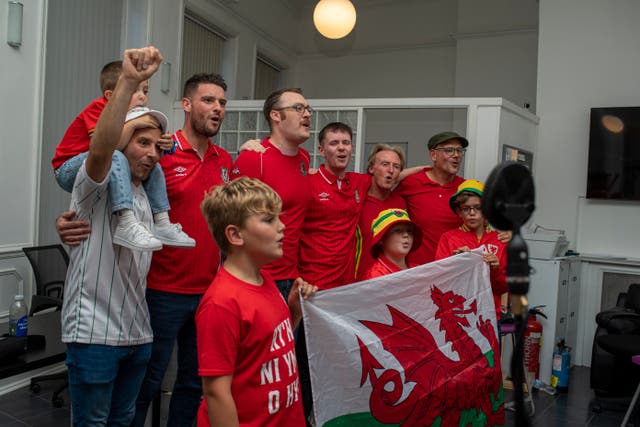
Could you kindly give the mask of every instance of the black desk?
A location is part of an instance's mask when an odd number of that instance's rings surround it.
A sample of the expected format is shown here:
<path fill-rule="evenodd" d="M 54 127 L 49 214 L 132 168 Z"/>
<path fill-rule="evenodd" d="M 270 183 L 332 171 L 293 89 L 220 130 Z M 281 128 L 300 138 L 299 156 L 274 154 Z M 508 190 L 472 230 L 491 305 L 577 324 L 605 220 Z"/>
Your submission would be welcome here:
<path fill-rule="evenodd" d="M 61 333 L 60 312 L 57 311 L 34 316 L 28 318 L 28 332 L 30 343 L 35 341 L 32 336 L 40 335 L 45 338 L 42 346 L 29 346 L 27 352 L 12 361 L 4 363 L 0 368 L 0 379 L 5 378 L 59 362 L 64 361 L 66 356 L 66 345 L 61 342 Z"/>

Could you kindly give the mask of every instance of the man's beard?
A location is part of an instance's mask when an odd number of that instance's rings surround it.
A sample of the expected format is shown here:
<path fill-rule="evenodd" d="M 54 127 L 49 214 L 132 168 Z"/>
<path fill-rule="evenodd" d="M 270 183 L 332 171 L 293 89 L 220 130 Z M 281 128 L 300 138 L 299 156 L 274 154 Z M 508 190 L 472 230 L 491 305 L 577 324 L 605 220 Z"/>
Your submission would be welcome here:
<path fill-rule="evenodd" d="M 221 124 L 213 129 L 208 128 L 205 123 L 206 123 L 206 121 L 202 121 L 192 120 L 192 128 L 198 133 L 209 138 L 215 136 L 218 132 Z"/>

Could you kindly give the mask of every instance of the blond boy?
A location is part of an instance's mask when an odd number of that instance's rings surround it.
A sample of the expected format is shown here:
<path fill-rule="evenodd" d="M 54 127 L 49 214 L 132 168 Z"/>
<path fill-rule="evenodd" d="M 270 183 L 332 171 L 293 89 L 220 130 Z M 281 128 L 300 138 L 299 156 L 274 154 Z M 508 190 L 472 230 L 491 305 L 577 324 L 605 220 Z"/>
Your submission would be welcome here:
<path fill-rule="evenodd" d="M 203 297 L 196 315 L 199 373 L 202 378 L 204 398 L 199 409 L 197 426 L 305 426 L 302 407 L 293 332 L 301 317 L 299 293 L 306 297 L 318 289 L 299 279 L 295 282 L 287 302 L 281 296 L 272 277 L 267 272 L 261 272 L 261 267 L 281 257 L 284 227 L 279 218 L 282 203 L 279 197 L 270 187 L 256 179 L 241 177 L 224 186 L 214 188 L 202 201 L 202 210 L 221 252 L 225 257 L 222 267 Z"/>

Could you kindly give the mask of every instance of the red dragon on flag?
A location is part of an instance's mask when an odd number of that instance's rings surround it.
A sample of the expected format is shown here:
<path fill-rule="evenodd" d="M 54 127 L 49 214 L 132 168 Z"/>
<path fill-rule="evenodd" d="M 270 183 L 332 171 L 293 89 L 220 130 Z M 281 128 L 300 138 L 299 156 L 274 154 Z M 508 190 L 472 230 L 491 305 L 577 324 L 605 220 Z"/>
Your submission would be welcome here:
<path fill-rule="evenodd" d="M 458 355 L 459 360 L 453 360 L 440 350 L 439 346 L 428 329 L 391 305 L 386 305 L 392 320 L 391 325 L 365 320 L 359 321 L 379 338 L 385 350 L 393 355 L 404 369 L 404 374 L 395 369 L 384 367 L 373 355 L 361 339 L 357 337 L 362 365 L 361 388 L 369 379 L 372 389 L 369 400 L 369 407 L 372 415 L 379 423 L 399 425 L 404 427 L 421 426 L 456 426 L 479 425 L 496 426 L 505 424 L 498 340 L 491 321 L 477 315 L 475 298 L 465 307 L 468 299 L 450 290 L 444 293 L 437 286 L 431 286 L 431 299 L 437 307 L 435 317 L 452 351 Z M 470 327 L 469 316 L 475 321 L 475 326 L 490 344 L 491 350 L 483 354 L 480 348 L 465 329 Z"/>

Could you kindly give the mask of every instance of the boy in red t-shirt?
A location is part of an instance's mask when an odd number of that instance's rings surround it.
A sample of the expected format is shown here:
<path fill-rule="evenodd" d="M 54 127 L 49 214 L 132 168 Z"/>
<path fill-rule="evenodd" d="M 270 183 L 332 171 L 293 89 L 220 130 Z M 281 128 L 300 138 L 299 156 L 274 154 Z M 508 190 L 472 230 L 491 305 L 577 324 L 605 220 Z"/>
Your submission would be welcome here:
<path fill-rule="evenodd" d="M 262 267 L 283 256 L 284 226 L 279 218 L 282 202 L 273 189 L 255 178 L 240 177 L 223 186 L 215 187 L 202 202 L 202 210 L 215 240 L 225 258 L 222 267 L 204 295 L 196 313 L 198 363 L 204 397 L 199 410 L 197 421 L 198 427 L 228 425 L 251 426 L 305 426 L 294 342 L 294 330 L 301 318 L 299 294 L 306 298 L 318 289 L 299 278 L 295 281 L 286 303 L 279 292 L 273 279 Z"/>
<path fill-rule="evenodd" d="M 112 206 L 112 213 L 116 214 L 117 224 L 113 237 L 113 243 L 135 250 L 147 251 L 161 249 L 163 243 L 171 246 L 194 247 L 196 242 L 182 231 L 180 225 L 171 223 L 168 216 L 169 204 L 166 191 L 165 177 L 159 164 L 155 166 L 143 184 L 154 216 L 154 226 L 152 231 L 145 227 L 133 213 L 133 199 L 130 188 L 131 177 L 129 164 L 122 152 L 134 131 L 135 122 L 128 122 L 124 127 L 117 149 L 113 155 L 108 189 Z M 100 75 L 100 84 L 103 96 L 91 102 L 76 118 L 69 126 L 57 147 L 52 162 L 56 179 L 61 188 L 70 193 L 73 188 L 77 172 L 87 156 L 92 135 L 101 114 L 113 92 L 122 70 L 122 61 L 116 61 L 105 64 Z M 139 109 L 142 114 L 147 110 L 147 95 L 149 88 L 149 81 L 142 81 L 131 98 L 128 110 Z M 165 153 L 173 154 L 176 144 L 168 133 L 164 133 L 158 144 Z"/>
<path fill-rule="evenodd" d="M 490 267 L 490 278 L 496 309 L 497 319 L 500 320 L 501 304 L 501 295 L 507 291 L 506 274 L 506 245 L 498 239 L 498 232 L 490 229 L 484 218 L 481 207 L 484 185 L 479 181 L 470 179 L 465 181 L 458 186 L 457 192 L 450 197 L 450 207 L 463 220 L 463 225 L 444 233 L 439 240 L 436 252 L 436 260 L 444 258 L 477 248 L 482 247 L 485 261 Z"/>
<path fill-rule="evenodd" d="M 407 212 L 402 209 L 394 208 L 381 211 L 371 224 L 373 238 L 372 242 L 371 253 L 375 261 L 365 274 L 364 279 L 369 279 L 400 271 L 414 266 L 407 263 L 406 256 L 411 252 L 419 247 L 421 240 L 421 231 L 410 219 Z"/>

